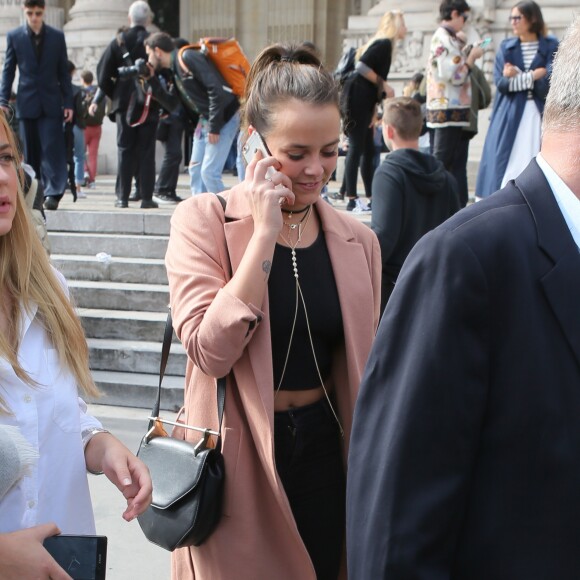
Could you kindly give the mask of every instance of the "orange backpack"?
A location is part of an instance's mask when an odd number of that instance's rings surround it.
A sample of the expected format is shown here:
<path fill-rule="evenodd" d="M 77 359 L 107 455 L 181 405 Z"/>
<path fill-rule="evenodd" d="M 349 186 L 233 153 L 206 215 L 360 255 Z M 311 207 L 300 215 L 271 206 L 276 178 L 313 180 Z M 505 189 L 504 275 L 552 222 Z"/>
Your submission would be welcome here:
<path fill-rule="evenodd" d="M 192 49 L 199 50 L 208 57 L 220 73 L 229 86 L 225 88 L 240 98 L 243 95 L 245 86 L 246 78 L 250 69 L 250 64 L 236 38 L 224 38 L 206 37 L 201 39 L 199 43 L 187 45 L 181 48 L 178 53 L 178 61 L 183 70 L 188 70 L 183 61 L 183 54 L 185 50 Z"/>

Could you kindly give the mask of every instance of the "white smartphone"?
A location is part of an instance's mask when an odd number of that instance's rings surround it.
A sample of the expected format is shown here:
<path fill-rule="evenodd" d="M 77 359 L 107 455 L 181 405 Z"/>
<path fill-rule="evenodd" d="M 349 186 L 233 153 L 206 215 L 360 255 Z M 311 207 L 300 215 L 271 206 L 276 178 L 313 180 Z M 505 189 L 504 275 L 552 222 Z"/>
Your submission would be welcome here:
<path fill-rule="evenodd" d="M 256 151 L 261 151 L 263 157 L 270 157 L 271 154 L 259 133 L 254 130 L 249 136 L 242 148 L 242 153 L 247 165 L 253 160 Z M 275 173 L 275 169 L 270 166 L 266 172 L 266 178 L 270 177 Z"/>

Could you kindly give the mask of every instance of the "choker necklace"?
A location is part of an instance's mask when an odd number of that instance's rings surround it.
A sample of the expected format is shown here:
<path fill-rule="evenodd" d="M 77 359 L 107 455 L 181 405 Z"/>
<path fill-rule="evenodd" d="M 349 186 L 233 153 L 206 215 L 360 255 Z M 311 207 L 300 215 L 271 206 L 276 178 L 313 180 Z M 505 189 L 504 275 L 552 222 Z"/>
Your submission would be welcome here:
<path fill-rule="evenodd" d="M 305 300 L 300 285 L 296 249 L 301 242 L 302 236 L 308 225 L 312 211 L 308 211 L 302 220 L 297 224 L 292 224 L 288 227 L 292 230 L 298 227 L 298 234 L 297 239 L 294 245 L 280 233 L 279 235 L 291 250 L 291 258 L 295 281 L 296 292 L 295 309 L 293 321 L 286 355 L 279 383 L 274 394 L 274 399 L 280 390 L 287 366 L 291 348 L 299 310 L 299 303 L 303 307 L 308 336 L 312 352 L 317 373 L 327 401 L 339 428 L 342 437 L 344 438 L 344 431 L 329 396 L 324 384 L 316 357 Z M 309 205 L 307 209 L 313 208 Z M 304 227 L 301 226 L 304 221 Z"/>
<path fill-rule="evenodd" d="M 285 221 L 283 223 L 291 230 L 295 230 L 296 228 L 300 228 L 301 224 L 310 216 L 310 212 L 308 212 L 296 223 L 289 223 Z M 309 206 L 305 209 L 308 209 L 312 206 Z M 291 218 L 291 213 L 290 216 Z"/>
<path fill-rule="evenodd" d="M 282 208 L 281 212 L 289 214 L 290 218 L 293 214 L 298 214 L 306 212 L 311 206 L 312 205 L 307 205 L 307 206 L 300 210 L 286 209 Z"/>

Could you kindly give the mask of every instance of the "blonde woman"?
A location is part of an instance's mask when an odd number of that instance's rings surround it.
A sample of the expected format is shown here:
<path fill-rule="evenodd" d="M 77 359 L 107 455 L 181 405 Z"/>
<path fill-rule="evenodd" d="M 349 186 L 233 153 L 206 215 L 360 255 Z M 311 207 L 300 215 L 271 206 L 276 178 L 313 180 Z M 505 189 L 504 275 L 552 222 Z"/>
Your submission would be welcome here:
<path fill-rule="evenodd" d="M 349 138 L 349 147 L 345 163 L 345 178 L 346 194 L 349 200 L 347 206 L 348 211 L 363 211 L 369 208 L 357 198 L 357 181 L 359 166 L 364 185 L 366 197 L 371 198 L 372 180 L 374 171 L 373 156 L 374 158 L 373 119 L 377 105 L 384 97 L 394 97 L 394 92 L 387 82 L 395 43 L 404 38 L 407 32 L 402 11 L 389 11 L 383 15 L 376 33 L 370 40 L 356 52 L 356 74 L 352 75 L 344 87 L 342 101 L 342 110 L 345 132 Z"/>
<path fill-rule="evenodd" d="M 77 390 L 93 396 L 97 394 L 88 366 L 88 349 L 81 325 L 68 298 L 64 279 L 51 267 L 46 253 L 30 221 L 20 186 L 22 176 L 15 139 L 4 114 L 0 112 L 0 426 L 15 426 L 38 454 L 38 464 L 0 500 L 0 562 L 8 578 L 69 578 L 42 547 L 43 538 L 58 533 L 88 535 L 96 533 L 86 472 L 105 473 L 127 499 L 127 508 L 122 516 L 129 521 L 145 510 L 151 501 L 151 481 L 146 467 L 120 441 L 104 430 L 99 422 L 89 414 Z"/>

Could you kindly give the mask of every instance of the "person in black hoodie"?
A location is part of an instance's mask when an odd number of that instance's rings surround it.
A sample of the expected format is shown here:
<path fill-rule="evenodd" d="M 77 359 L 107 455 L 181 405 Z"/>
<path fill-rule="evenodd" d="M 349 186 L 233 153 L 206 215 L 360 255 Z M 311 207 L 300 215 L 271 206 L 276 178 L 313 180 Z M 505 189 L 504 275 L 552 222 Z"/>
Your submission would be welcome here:
<path fill-rule="evenodd" d="M 384 310 L 404 261 L 414 245 L 423 235 L 443 222 L 460 209 L 457 183 L 455 179 L 436 158 L 417 149 L 423 120 L 420 105 L 416 100 L 406 97 L 390 98 L 384 102 L 383 123 L 383 134 L 385 142 L 391 152 L 376 171 L 372 183 L 373 208 L 371 226 L 380 241 L 382 260 L 381 315 Z"/>

